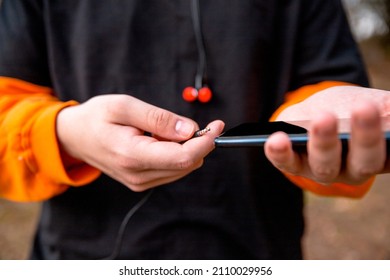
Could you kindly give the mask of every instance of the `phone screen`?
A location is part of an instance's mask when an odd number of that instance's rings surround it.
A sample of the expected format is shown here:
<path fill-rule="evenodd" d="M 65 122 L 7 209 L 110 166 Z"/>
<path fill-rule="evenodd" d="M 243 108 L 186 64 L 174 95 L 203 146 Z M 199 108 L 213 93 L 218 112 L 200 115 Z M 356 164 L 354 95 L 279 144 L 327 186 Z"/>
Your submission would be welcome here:
<path fill-rule="evenodd" d="M 303 127 L 284 122 L 268 122 L 266 123 L 244 123 L 240 125 L 228 130 L 224 133 L 215 139 L 215 145 L 218 147 L 240 147 L 259 146 L 263 146 L 270 134 L 278 131 L 282 131 L 288 134 L 290 138 L 296 145 L 300 144 L 301 145 L 307 142 L 307 130 Z"/>
<path fill-rule="evenodd" d="M 245 123 L 228 130 L 224 133 L 215 139 L 215 143 L 216 147 L 254 147 L 263 146 L 271 134 L 278 131 L 282 131 L 288 134 L 294 148 L 297 149 L 305 148 L 308 140 L 308 131 L 303 127 L 309 127 L 310 121 L 296 121 L 291 123 L 283 122 L 251 123 Z M 340 131 L 345 131 L 339 133 L 339 138 L 342 142 L 343 148 L 347 149 L 348 139 L 350 138 L 349 127 L 349 119 L 341 119 L 339 122 L 339 127 Z M 389 146 L 390 142 L 390 131 L 388 118 L 387 117 L 383 123 L 385 136 Z"/>

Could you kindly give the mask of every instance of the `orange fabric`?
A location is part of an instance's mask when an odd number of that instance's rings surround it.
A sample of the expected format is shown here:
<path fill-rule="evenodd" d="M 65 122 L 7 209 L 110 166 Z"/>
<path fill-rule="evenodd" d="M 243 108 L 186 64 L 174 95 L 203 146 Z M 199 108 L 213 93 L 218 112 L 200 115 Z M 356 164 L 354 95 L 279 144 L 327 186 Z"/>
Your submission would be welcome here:
<path fill-rule="evenodd" d="M 50 198 L 63 192 L 70 186 L 79 186 L 84 185 L 94 180 L 100 175 L 100 171 L 82 162 L 62 156 L 56 137 L 56 117 L 59 111 L 68 106 L 77 105 L 76 101 L 62 102 L 53 96 L 50 88 L 40 86 L 16 79 L 5 77 L 0 77 L 0 197 L 16 201 L 38 201 Z"/>
<path fill-rule="evenodd" d="M 323 185 L 305 177 L 292 175 L 285 173 L 283 174 L 292 182 L 301 188 L 323 196 L 342 196 L 354 198 L 359 198 L 365 195 L 371 187 L 376 177 L 374 176 L 361 185 L 353 186 L 341 183 L 335 183 L 328 185 Z M 304 86 L 296 90 L 286 94 L 285 102 L 274 112 L 269 121 L 275 121 L 278 115 L 285 109 L 304 100 L 319 91 L 335 86 L 343 86 L 347 85 L 349 86 L 352 84 L 336 81 L 326 81 L 316 84 Z"/>
<path fill-rule="evenodd" d="M 61 102 L 53 96 L 50 88 L 40 86 L 12 78 L 0 77 L 0 196 L 15 201 L 36 201 L 48 199 L 63 192 L 70 186 L 82 186 L 94 180 L 100 175 L 100 171 L 84 163 L 62 155 L 56 138 L 55 123 L 57 113 L 63 108 L 78 104 L 74 101 Z M 361 197 L 368 191 L 374 180 L 374 177 L 360 186 L 349 186 L 344 184 L 336 183 L 329 186 L 324 186 L 306 178 L 285 174 L 292 182 L 305 189 L 321 195 L 339 195 L 353 197 Z M 286 101 L 274 114 L 270 120 L 274 120 L 280 112 L 286 108 L 303 100 L 316 92 L 332 86 L 349 84 L 338 82 L 323 82 L 318 84 L 306 86 L 286 95 Z"/>
<path fill-rule="evenodd" d="M 292 182 L 298 186 L 309 191 L 322 196 L 340 196 L 354 198 L 360 198 L 364 196 L 368 191 L 371 187 L 376 177 L 372 177 L 368 180 L 362 184 L 357 186 L 353 186 L 341 183 L 335 183 L 328 185 L 323 185 L 307 178 L 300 176 L 296 176 L 289 174 L 284 175 Z"/>

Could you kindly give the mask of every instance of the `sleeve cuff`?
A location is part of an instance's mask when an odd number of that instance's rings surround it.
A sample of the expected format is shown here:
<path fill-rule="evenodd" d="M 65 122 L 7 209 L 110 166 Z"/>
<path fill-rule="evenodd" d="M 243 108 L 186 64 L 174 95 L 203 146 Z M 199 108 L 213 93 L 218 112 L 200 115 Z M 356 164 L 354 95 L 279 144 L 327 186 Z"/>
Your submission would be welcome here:
<path fill-rule="evenodd" d="M 83 162 L 71 159 L 65 155 L 62 154 L 56 136 L 56 117 L 59 111 L 66 107 L 78 104 L 74 101 L 69 101 L 69 102 L 54 104 L 45 109 L 38 117 L 31 132 L 32 139 L 31 139 L 33 155 L 50 155 L 50 157 L 44 156 L 36 156 L 37 172 L 41 172 L 59 184 L 65 184 L 71 186 L 81 186 L 89 183 L 96 179 L 100 174 L 101 172 L 95 168 Z"/>
<path fill-rule="evenodd" d="M 52 88 L 37 85 L 18 79 L 0 76 L 0 123 L 1 127 L 0 134 L 0 196 L 7 199 L 20 202 L 29 201 L 40 201 L 48 199 L 63 192 L 71 186 L 79 186 L 84 185 L 94 180 L 100 175 L 100 171 L 80 161 L 71 160 L 62 154 L 56 136 L 56 117 L 59 111 L 68 106 L 77 105 L 76 101 L 62 102 L 53 96 Z"/>
<path fill-rule="evenodd" d="M 374 176 L 369 179 L 361 185 L 355 185 L 353 186 L 341 183 L 335 183 L 328 185 L 323 185 L 307 178 L 284 173 L 287 178 L 296 185 L 302 188 L 318 195 L 325 196 L 340 196 L 354 198 L 361 198 L 369 191 L 375 180 Z"/>
<path fill-rule="evenodd" d="M 288 107 L 298 103 L 318 92 L 325 89 L 336 86 L 350 86 L 354 84 L 344 82 L 336 81 L 324 81 L 316 84 L 307 85 L 287 93 L 285 99 L 284 103 L 276 109 L 272 116 L 271 115 L 270 121 L 275 121 L 279 114 Z"/>

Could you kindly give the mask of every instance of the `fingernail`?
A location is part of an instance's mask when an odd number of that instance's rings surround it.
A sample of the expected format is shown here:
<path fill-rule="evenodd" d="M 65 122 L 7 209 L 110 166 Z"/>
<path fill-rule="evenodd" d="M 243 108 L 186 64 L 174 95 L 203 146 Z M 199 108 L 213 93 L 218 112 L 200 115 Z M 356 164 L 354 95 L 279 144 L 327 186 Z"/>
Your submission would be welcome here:
<path fill-rule="evenodd" d="M 194 125 L 188 122 L 181 120 L 179 120 L 176 124 L 175 131 L 176 129 L 177 134 L 183 137 L 187 137 L 185 138 L 191 137 L 194 131 Z"/>

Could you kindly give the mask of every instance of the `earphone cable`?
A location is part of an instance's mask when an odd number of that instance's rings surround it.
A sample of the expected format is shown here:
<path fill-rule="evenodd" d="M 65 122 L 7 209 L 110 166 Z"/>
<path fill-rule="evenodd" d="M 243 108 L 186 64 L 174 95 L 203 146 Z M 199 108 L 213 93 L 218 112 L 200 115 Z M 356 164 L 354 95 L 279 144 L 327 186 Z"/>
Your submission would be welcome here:
<path fill-rule="evenodd" d="M 199 0 L 191 0 L 191 12 L 194 30 L 197 47 L 199 56 L 197 72 L 195 78 L 195 88 L 200 89 L 203 85 L 203 83 L 207 83 L 206 70 L 207 66 L 206 61 L 206 55 L 202 32 L 200 21 L 200 15 Z"/>
<path fill-rule="evenodd" d="M 105 260 L 112 260 L 116 259 L 119 255 L 121 250 L 124 234 L 127 226 L 130 220 L 133 216 L 139 209 L 141 207 L 148 201 L 154 190 L 155 189 L 152 189 L 147 192 L 147 194 L 139 201 L 128 211 L 126 215 L 123 219 L 119 229 L 117 235 L 115 242 L 114 248 L 112 252 L 108 257 L 102 259 Z"/>

